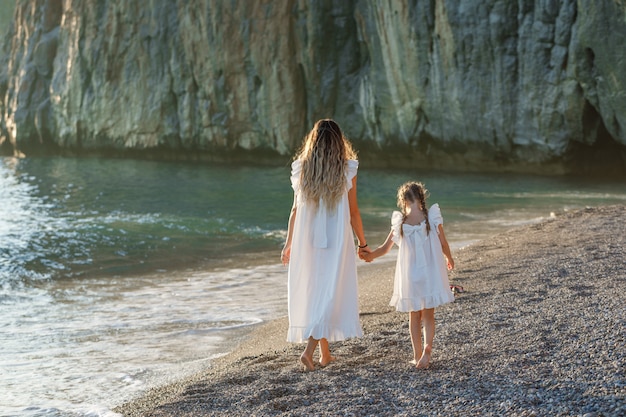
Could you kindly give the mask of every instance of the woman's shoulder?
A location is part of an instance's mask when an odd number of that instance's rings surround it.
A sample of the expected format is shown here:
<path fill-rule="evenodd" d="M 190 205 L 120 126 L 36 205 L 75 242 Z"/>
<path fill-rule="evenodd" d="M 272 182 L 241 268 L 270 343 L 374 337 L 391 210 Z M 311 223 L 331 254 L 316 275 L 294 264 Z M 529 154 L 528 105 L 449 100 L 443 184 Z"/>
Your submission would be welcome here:
<path fill-rule="evenodd" d="M 350 159 L 346 161 L 348 169 L 349 170 L 354 170 L 358 169 L 359 164 L 358 160 L 354 159 Z M 302 168 L 303 161 L 300 159 L 296 159 L 291 163 L 291 167 L 292 171 L 297 170 Z"/>
<path fill-rule="evenodd" d="M 347 168 L 346 172 L 349 177 L 353 177 L 357 173 L 358 169 L 358 164 L 359 166 L 358 160 L 353 159 L 349 159 L 348 161 L 347 159 Z"/>
<path fill-rule="evenodd" d="M 291 164 L 291 174 L 292 176 L 296 175 L 299 176 L 302 170 L 303 162 L 301 159 L 295 159 Z"/>
<path fill-rule="evenodd" d="M 290 179 L 293 189 L 296 190 L 299 188 L 300 182 L 300 175 L 302 171 L 302 161 L 299 159 L 297 159 L 292 162 L 291 167 L 291 172 Z"/>
<path fill-rule="evenodd" d="M 353 159 L 349 159 L 351 160 L 347 160 L 347 168 L 345 172 L 346 179 L 350 182 L 357 175 L 358 167 L 358 161 Z M 351 185 L 348 187 L 351 188 Z"/>

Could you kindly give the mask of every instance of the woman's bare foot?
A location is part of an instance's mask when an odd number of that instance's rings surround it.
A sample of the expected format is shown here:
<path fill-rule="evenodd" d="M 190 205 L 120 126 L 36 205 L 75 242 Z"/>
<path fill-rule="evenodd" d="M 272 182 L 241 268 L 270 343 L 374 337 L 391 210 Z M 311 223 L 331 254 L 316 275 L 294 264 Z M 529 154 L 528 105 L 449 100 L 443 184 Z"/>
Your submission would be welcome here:
<path fill-rule="evenodd" d="M 416 364 L 417 366 L 418 360 L 414 358 L 415 359 L 413 359 L 409 362 L 410 364 L 415 366 Z"/>
<path fill-rule="evenodd" d="M 430 346 L 426 345 L 424 349 L 423 353 L 419 361 L 417 362 L 416 367 L 418 369 L 427 369 L 430 363 L 431 355 L 432 348 Z"/>
<path fill-rule="evenodd" d="M 324 367 L 328 365 L 336 360 L 336 357 L 332 356 L 327 356 L 329 357 L 321 357 L 319 362 L 322 367 Z"/>
<path fill-rule="evenodd" d="M 315 370 L 315 366 L 313 361 L 312 358 L 309 358 L 303 354 L 300 356 L 300 360 L 301 362 L 304 366 L 306 371 L 313 371 Z"/>

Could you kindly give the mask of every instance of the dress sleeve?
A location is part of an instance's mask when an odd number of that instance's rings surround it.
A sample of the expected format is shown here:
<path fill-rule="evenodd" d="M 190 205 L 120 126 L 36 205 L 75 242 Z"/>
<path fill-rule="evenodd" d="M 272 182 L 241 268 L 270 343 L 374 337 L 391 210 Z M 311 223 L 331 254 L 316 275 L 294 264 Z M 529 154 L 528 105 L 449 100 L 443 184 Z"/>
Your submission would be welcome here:
<path fill-rule="evenodd" d="M 432 228 L 433 226 L 436 231 L 438 227 L 438 225 L 443 225 L 443 220 L 440 208 L 438 204 L 436 203 L 431 206 L 428 212 L 429 221 Z"/>
<path fill-rule="evenodd" d="M 352 182 L 353 178 L 357 175 L 358 167 L 358 160 L 348 160 L 347 163 L 346 177 L 347 181 L 347 190 L 350 190 L 352 187 Z"/>
<path fill-rule="evenodd" d="M 393 211 L 391 221 L 391 230 L 393 233 L 392 240 L 396 245 L 400 246 L 401 234 L 401 229 L 403 221 L 403 216 L 401 212 L 397 211 Z"/>
<path fill-rule="evenodd" d="M 300 179 L 302 168 L 302 161 L 298 159 L 294 161 L 291 165 L 291 174 L 290 178 L 292 187 L 296 193 L 299 191 L 300 185 Z"/>

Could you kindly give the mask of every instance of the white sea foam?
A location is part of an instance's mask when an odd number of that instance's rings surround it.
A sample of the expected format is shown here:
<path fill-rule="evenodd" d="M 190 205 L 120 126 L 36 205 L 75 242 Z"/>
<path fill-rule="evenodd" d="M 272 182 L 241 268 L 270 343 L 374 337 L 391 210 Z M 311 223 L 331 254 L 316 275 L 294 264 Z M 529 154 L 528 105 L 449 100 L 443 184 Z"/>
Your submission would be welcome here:
<path fill-rule="evenodd" d="M 160 385 L 209 366 L 212 359 L 233 349 L 231 335 L 238 329 L 244 329 L 286 313 L 286 270 L 281 265 L 208 271 L 200 271 L 129 278 L 85 280 L 68 282 L 49 282 L 37 291 L 30 289 L 17 298 L 14 293 L 12 305 L 0 305 L 0 315 L 4 318 L 0 338 L 0 373 L 4 387 L 0 414 L 53 416 L 70 414 L 81 415 L 112 415 L 107 411 L 123 400 L 137 395 L 152 386 Z M 86 409 L 89 404 L 96 408 Z"/>

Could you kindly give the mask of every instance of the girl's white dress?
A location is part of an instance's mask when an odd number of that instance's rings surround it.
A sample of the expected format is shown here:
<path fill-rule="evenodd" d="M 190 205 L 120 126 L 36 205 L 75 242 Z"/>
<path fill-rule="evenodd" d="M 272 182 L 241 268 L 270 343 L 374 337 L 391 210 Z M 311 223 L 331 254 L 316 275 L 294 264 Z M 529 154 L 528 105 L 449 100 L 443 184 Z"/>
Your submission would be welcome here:
<path fill-rule="evenodd" d="M 356 249 L 350 219 L 348 192 L 357 173 L 358 161 L 349 159 L 346 174 L 346 189 L 344 195 L 333 212 L 328 212 L 322 200 L 317 208 L 302 197 L 300 188 L 301 160 L 292 162 L 291 181 L 295 196 L 297 209 L 294 226 L 288 275 L 288 303 L 289 325 L 287 342 L 306 342 L 309 337 L 316 339 L 326 338 L 329 342 L 363 336 L 359 318 L 356 261 Z"/>
<path fill-rule="evenodd" d="M 431 226 L 431 232 L 427 235 L 426 220 L 418 225 L 403 224 L 402 212 L 394 211 L 391 219 L 392 239 L 399 247 L 395 272 L 394 290 L 390 305 L 395 307 L 397 311 L 403 312 L 418 311 L 437 307 L 443 304 L 453 302 L 455 297 L 450 289 L 447 271 L 447 265 L 442 249 L 437 230 L 437 226 L 444 223 L 438 203 L 429 208 L 428 220 Z M 403 235 L 399 234 L 402 227 Z"/>

